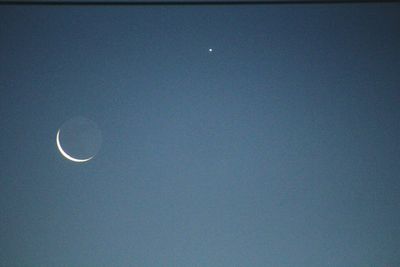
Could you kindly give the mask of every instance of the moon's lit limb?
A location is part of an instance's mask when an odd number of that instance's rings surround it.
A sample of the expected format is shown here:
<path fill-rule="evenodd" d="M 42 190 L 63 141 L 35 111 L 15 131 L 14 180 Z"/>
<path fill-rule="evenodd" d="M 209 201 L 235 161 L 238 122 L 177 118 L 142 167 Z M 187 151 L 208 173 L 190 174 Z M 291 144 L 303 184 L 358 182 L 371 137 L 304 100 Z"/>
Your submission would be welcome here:
<path fill-rule="evenodd" d="M 93 158 L 93 156 L 86 159 L 78 159 L 74 158 L 66 153 L 63 149 L 60 143 L 59 139 L 60 129 L 59 129 L 57 133 L 56 140 L 57 146 L 60 152 L 63 156 L 69 160 L 70 160 L 74 162 L 80 162 L 78 163 L 86 162 Z"/>

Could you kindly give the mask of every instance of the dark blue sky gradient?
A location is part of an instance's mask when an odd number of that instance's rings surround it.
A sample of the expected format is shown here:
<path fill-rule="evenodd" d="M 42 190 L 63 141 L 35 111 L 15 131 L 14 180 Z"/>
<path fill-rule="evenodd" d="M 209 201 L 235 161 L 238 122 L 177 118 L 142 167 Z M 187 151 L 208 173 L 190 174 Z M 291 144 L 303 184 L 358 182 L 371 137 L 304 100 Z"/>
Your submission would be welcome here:
<path fill-rule="evenodd" d="M 400 266 L 400 88 L 400 4 L 343 4 L 337 5 L 125 7 L 0 6 L 0 266 L 98 266 L 185 267 L 189 266 L 242 267 Z M 94 159 L 83 165 L 65 160 L 56 149 L 55 139 L 57 130 L 66 120 L 81 115 L 97 123 L 102 132 L 103 142 L 101 149 Z"/>

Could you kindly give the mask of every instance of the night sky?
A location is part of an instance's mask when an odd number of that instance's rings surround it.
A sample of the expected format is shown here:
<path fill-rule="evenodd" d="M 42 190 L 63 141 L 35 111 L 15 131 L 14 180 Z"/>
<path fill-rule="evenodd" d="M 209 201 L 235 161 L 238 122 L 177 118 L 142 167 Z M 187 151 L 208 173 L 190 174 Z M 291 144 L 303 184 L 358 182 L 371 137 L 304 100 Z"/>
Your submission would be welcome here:
<path fill-rule="evenodd" d="M 350 266 L 393 267 L 400 265 L 400 4 L 339 4 L 206 6 L 48 6 L 0 5 L 0 266 L 45 266 L 234 267 L 291 267 Z M 95 123 L 101 132 L 101 146 L 94 158 L 86 163 L 75 163 L 62 156 L 56 146 L 56 132 L 68 121 L 81 116 Z"/>

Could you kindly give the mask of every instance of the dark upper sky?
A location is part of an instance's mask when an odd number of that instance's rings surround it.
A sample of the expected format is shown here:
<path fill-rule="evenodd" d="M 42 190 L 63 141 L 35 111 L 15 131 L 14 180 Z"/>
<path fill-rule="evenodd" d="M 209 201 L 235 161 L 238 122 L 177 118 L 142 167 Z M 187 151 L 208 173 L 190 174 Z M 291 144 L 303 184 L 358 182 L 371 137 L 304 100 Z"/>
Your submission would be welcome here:
<path fill-rule="evenodd" d="M 190 266 L 243 267 L 396 266 L 400 266 L 400 72 L 400 4 L 323 5 L 88 7 L 0 6 L 0 266 L 96 266 L 185 267 Z M 75 163 L 62 157 L 56 146 L 56 132 L 65 122 L 80 115 L 97 123 L 102 135 L 102 145 L 95 158 L 86 163 Z"/>

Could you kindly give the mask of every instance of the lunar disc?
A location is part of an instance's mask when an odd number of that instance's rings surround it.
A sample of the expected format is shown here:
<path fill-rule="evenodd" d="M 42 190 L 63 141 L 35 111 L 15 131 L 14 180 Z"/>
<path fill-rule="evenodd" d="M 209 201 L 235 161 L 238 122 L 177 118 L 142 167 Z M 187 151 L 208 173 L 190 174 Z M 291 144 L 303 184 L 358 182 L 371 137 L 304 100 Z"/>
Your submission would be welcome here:
<path fill-rule="evenodd" d="M 57 133 L 56 140 L 57 146 L 60 152 L 66 159 L 76 162 L 80 162 L 80 163 L 88 161 L 93 158 L 93 156 L 85 159 L 78 159 L 71 156 L 66 153 L 63 149 L 60 143 L 59 137 L 60 133 L 60 131 L 59 129 Z"/>
<path fill-rule="evenodd" d="M 95 157 L 100 148 L 101 144 L 101 132 L 96 123 L 90 120 L 80 116 L 67 120 L 58 130 L 56 136 L 56 141 L 57 147 L 62 156 L 71 161 L 80 163 L 88 161 Z"/>

